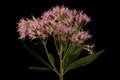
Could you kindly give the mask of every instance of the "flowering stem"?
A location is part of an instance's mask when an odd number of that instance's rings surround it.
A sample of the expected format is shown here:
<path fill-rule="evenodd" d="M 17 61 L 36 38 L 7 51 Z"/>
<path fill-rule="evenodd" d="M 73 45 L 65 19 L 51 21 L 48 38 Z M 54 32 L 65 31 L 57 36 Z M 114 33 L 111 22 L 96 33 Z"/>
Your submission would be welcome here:
<path fill-rule="evenodd" d="M 53 68 L 51 68 L 56 74 L 59 75 L 59 73 L 55 66 L 52 65 Z M 48 53 L 47 46 L 46 46 L 46 42 L 43 42 L 44 47 L 47 55 L 47 58 L 49 53 Z M 48 58 L 48 59 L 50 59 Z"/>
<path fill-rule="evenodd" d="M 68 54 L 68 53 L 72 46 L 72 44 L 70 44 L 65 53 L 64 58 L 63 56 L 63 61 L 64 61 Z"/>
<path fill-rule="evenodd" d="M 60 75 L 59 76 L 60 80 L 63 80 L 63 74 L 64 76 L 63 71 L 63 65 L 62 52 L 63 51 L 62 48 L 63 48 L 62 45 L 62 43 L 60 49 L 60 54 L 59 59 L 60 57 Z"/>
<path fill-rule="evenodd" d="M 60 68 L 59 79 L 62 80 L 63 80 L 63 74 L 64 76 L 63 71 L 63 62 L 62 57 L 63 47 L 61 42 L 59 38 L 58 42 L 59 44 L 57 46 L 57 41 L 55 37 L 56 36 L 53 36 L 56 49 L 60 60 Z M 58 49 L 59 47 L 60 49 L 61 50 Z"/>
<path fill-rule="evenodd" d="M 56 41 L 55 36 L 53 36 L 55 45 L 57 52 L 58 54 L 59 52 Z"/>
<path fill-rule="evenodd" d="M 60 80 L 63 80 L 63 61 L 61 56 L 60 59 L 60 75 L 59 76 Z"/>

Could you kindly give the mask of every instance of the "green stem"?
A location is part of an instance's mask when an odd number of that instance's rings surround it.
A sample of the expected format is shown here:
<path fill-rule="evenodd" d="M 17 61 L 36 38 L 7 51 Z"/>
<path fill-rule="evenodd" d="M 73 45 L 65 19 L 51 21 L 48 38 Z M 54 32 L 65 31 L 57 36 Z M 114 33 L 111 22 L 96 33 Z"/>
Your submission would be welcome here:
<path fill-rule="evenodd" d="M 61 43 L 60 48 L 60 57 L 59 55 L 60 61 L 60 75 L 59 76 L 60 80 L 63 80 L 63 74 L 64 76 L 63 71 L 63 60 L 62 56 L 63 48 L 62 50 L 63 47 Z"/>
<path fill-rule="evenodd" d="M 60 57 L 60 75 L 59 76 L 60 80 L 63 80 L 63 64 L 62 57 Z"/>
<path fill-rule="evenodd" d="M 63 80 L 63 75 L 60 75 L 59 79 L 60 77 L 60 80 Z"/>
<path fill-rule="evenodd" d="M 48 53 L 47 46 L 46 46 L 46 42 L 43 42 L 43 44 L 47 55 L 47 58 L 49 53 Z M 55 66 L 52 65 L 53 68 L 51 68 L 56 74 L 59 75 L 59 73 L 58 70 L 55 68 Z M 48 59 L 50 59 L 48 58 Z"/>
<path fill-rule="evenodd" d="M 57 42 L 55 38 L 55 35 L 53 35 L 55 45 L 58 55 L 59 53 L 59 51 L 57 46 Z"/>
<path fill-rule="evenodd" d="M 62 59 L 63 54 L 62 56 L 63 50 L 63 46 L 61 41 L 60 40 L 59 38 L 58 41 L 58 45 L 57 43 L 57 39 L 56 41 L 55 36 L 52 37 L 54 37 L 54 41 L 57 52 L 60 60 L 60 68 L 59 79 L 62 80 L 63 80 L 63 74 L 64 76 L 63 71 L 64 73 L 63 69 L 64 71 L 63 66 L 63 57 Z M 59 48 L 61 49 L 58 49 Z"/>
<path fill-rule="evenodd" d="M 65 53 L 64 57 L 63 58 L 63 62 L 68 55 L 70 48 L 71 50 L 72 44 L 70 44 Z"/>

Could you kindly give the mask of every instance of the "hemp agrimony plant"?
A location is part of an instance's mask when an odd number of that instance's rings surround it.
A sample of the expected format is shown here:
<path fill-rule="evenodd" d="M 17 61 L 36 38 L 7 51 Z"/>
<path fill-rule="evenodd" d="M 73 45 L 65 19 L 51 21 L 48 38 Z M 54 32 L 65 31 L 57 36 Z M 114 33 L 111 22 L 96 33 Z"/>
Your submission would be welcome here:
<path fill-rule="evenodd" d="M 62 6 L 56 6 L 51 9 L 45 12 L 39 17 L 38 18 L 32 17 L 32 19 L 24 18 L 21 19 L 18 24 L 17 31 L 20 35 L 19 40 L 20 38 L 23 42 L 24 47 L 34 56 L 45 65 L 45 67 L 35 66 L 31 66 L 30 69 L 46 71 L 46 70 L 50 70 L 55 72 L 59 77 L 60 80 L 63 80 L 63 76 L 67 71 L 78 68 L 79 67 L 84 66 L 90 63 L 98 57 L 104 50 L 99 51 L 97 52 L 93 51 L 94 45 L 95 44 L 88 43 L 88 40 L 92 38 L 92 35 L 89 34 L 89 31 L 84 31 L 83 29 L 86 24 L 90 21 L 91 21 L 91 18 L 86 15 L 83 11 L 77 11 L 76 9 L 72 10 L 66 7 Z M 32 41 L 36 39 L 38 39 L 40 40 L 36 42 L 42 44 L 39 44 L 44 46 L 44 50 L 46 54 L 48 61 L 47 61 L 41 57 L 41 55 L 34 52 L 27 46 L 25 42 L 25 38 L 29 38 L 31 42 Z M 56 68 L 55 58 L 54 58 L 53 54 L 48 51 L 49 46 L 47 46 L 48 40 L 52 38 L 48 38 L 51 37 L 52 37 L 54 41 L 54 43 L 51 43 L 51 45 L 55 45 L 56 49 L 57 50 L 55 50 L 59 58 L 59 68 Z M 87 56 L 83 57 L 78 57 L 83 53 L 81 53 L 84 49 L 88 54 Z"/>

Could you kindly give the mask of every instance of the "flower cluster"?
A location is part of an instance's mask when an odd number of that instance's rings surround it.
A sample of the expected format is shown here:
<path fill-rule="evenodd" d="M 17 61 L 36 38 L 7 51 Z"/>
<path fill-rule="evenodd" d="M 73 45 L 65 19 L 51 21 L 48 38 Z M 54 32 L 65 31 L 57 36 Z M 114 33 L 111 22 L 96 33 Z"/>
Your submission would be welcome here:
<path fill-rule="evenodd" d="M 87 32 L 89 31 L 83 31 L 81 28 L 91 20 L 90 17 L 89 17 L 84 13 L 83 12 L 83 11 L 71 10 L 70 9 L 63 6 L 57 6 L 45 12 L 40 16 L 42 17 L 37 18 L 33 17 L 32 19 L 21 19 L 19 23 L 18 24 L 18 30 L 17 30 L 20 34 L 19 40 L 20 39 L 25 39 L 23 38 L 28 37 L 33 40 L 33 39 L 38 38 L 45 38 L 49 36 L 50 35 L 52 35 L 58 38 L 59 38 L 64 41 L 68 41 L 72 43 L 76 43 L 81 44 L 85 42 L 87 40 L 91 38 L 91 35 Z M 89 50 L 89 47 L 85 47 L 87 48 L 86 51 L 87 49 L 90 53 L 92 52 L 90 48 Z M 89 44 L 88 46 L 90 46 Z"/>
<path fill-rule="evenodd" d="M 33 19 L 32 20 L 28 19 L 21 19 L 19 23 L 18 24 L 18 30 L 17 30 L 20 34 L 20 35 L 19 39 L 23 39 L 28 36 L 30 39 L 34 39 L 40 37 L 45 38 L 43 37 L 47 37 L 50 33 L 51 35 L 53 31 L 53 28 L 51 27 L 47 27 L 49 26 L 45 25 L 43 21 L 38 18 L 39 19 L 37 19 L 33 17 Z"/>

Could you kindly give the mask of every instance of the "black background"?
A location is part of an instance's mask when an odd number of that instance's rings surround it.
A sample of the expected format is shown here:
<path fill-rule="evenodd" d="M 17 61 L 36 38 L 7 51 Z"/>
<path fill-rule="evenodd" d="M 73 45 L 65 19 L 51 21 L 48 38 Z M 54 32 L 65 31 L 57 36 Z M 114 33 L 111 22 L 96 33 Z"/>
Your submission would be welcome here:
<path fill-rule="evenodd" d="M 18 0 L 13 2 L 13 5 L 8 6 L 7 9 L 9 9 L 9 14 L 8 16 L 12 17 L 10 23 L 14 23 L 13 24 L 11 27 L 10 24 L 8 30 L 10 30 L 9 34 L 11 34 L 11 36 L 9 39 L 7 38 L 9 45 L 7 44 L 9 47 L 7 48 L 10 48 L 10 52 L 8 53 L 7 58 L 3 59 L 5 65 L 3 67 L 5 66 L 5 70 L 4 72 L 6 77 L 9 76 L 9 78 L 17 80 L 24 80 L 22 79 L 29 80 L 59 80 L 58 76 L 54 73 L 49 71 L 47 72 L 29 70 L 28 67 L 34 65 L 43 65 L 38 61 L 25 50 L 21 42 L 21 40 L 18 40 L 19 34 L 15 31 L 18 29 L 16 29 L 18 21 L 22 18 L 31 18 L 32 15 L 36 16 L 34 17 L 38 17 L 45 11 L 46 11 L 52 7 L 58 5 L 64 5 L 72 9 L 76 8 L 74 9 L 82 10 L 92 18 L 92 22 L 91 22 L 86 26 L 88 26 L 91 33 L 92 34 L 94 35 L 93 39 L 96 45 L 96 51 L 98 51 L 102 49 L 105 49 L 106 51 L 98 57 L 95 61 L 88 65 L 71 71 L 65 74 L 64 79 L 65 80 L 85 80 L 90 79 L 96 80 L 101 79 L 113 79 L 115 80 L 118 76 L 117 77 L 119 71 L 118 67 L 119 63 L 117 56 L 120 53 L 116 51 L 119 49 L 116 45 L 118 45 L 118 39 L 119 37 L 117 29 L 117 20 L 118 16 L 117 14 L 118 8 L 115 2 L 110 1 L 108 2 L 94 0 L 53 0 Z M 10 9 L 8 8 L 11 7 Z M 11 19 L 6 19 L 9 20 Z M 118 60 L 118 64 L 117 62 Z"/>

